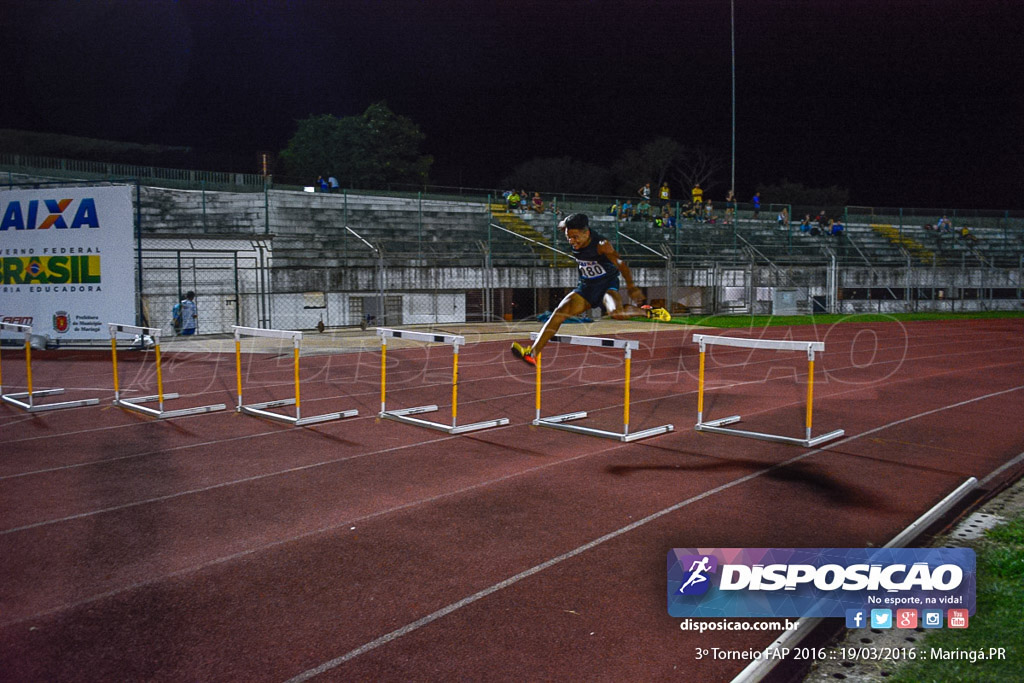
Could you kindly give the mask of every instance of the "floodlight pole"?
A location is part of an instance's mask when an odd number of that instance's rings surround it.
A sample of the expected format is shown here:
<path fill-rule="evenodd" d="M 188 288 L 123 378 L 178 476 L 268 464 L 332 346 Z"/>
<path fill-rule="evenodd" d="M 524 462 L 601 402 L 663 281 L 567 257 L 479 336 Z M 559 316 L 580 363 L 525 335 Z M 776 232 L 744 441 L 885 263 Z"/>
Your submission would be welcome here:
<path fill-rule="evenodd" d="M 734 205 L 735 203 L 735 179 L 736 157 L 736 68 L 735 45 L 735 23 L 734 0 L 730 0 L 731 32 L 732 85 L 732 126 L 731 131 L 732 137 L 731 142 L 732 146 L 731 157 L 731 183 L 730 187 L 734 196 Z"/>

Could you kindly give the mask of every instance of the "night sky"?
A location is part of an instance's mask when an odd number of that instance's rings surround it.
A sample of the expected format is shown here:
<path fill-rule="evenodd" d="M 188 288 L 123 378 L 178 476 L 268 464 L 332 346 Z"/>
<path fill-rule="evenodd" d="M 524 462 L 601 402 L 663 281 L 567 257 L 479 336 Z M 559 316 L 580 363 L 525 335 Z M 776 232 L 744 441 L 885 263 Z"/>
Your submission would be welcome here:
<path fill-rule="evenodd" d="M 301 119 L 313 114 L 356 115 L 379 99 L 420 125 L 435 163 L 431 181 L 491 188 L 517 164 L 537 156 L 570 156 L 607 166 L 627 147 L 637 148 L 660 135 L 730 153 L 731 107 L 730 17 L 728 0 L 485 2 L 410 1 L 258 2 L 134 0 L 130 2 L 0 0 L 1 127 L 230 152 L 253 169 L 256 150 L 281 150 Z M 746 201 L 758 184 L 788 180 L 814 186 L 848 187 L 852 205 L 1024 209 L 1024 3 L 1020 0 L 736 0 L 737 195 Z M 726 169 L 712 198 L 724 196 L 729 177 Z"/>

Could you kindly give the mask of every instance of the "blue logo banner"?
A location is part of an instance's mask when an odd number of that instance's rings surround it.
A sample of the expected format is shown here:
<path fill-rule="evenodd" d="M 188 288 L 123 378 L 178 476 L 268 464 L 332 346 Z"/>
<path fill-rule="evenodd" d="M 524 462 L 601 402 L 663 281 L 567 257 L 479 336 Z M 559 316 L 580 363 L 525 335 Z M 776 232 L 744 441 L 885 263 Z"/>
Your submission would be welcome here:
<path fill-rule="evenodd" d="M 900 608 L 944 610 L 958 608 L 974 615 L 976 594 L 975 552 L 967 548 L 674 548 L 668 554 L 667 583 L 668 613 L 674 617 L 843 617 L 850 622 L 867 625 L 869 618 L 885 628 L 887 612 L 894 614 Z"/>

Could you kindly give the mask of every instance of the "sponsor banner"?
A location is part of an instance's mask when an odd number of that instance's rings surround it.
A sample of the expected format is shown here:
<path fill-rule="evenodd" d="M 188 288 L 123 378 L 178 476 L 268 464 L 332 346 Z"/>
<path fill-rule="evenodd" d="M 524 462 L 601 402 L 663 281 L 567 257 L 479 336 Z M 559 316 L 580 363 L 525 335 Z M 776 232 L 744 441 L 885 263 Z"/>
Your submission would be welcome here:
<path fill-rule="evenodd" d="M 100 187 L 68 187 L 34 190 L 0 190 L 0 321 L 32 326 L 34 334 L 46 335 L 53 339 L 102 339 L 107 337 L 106 322 L 134 322 L 136 290 L 133 249 L 134 235 L 131 189 L 127 186 Z"/>
<path fill-rule="evenodd" d="M 961 610 L 966 615 L 974 615 L 976 592 L 975 553 L 970 548 L 674 548 L 668 554 L 667 579 L 668 613 L 674 617 L 848 617 L 851 610 L 866 613 L 898 610 Z"/>

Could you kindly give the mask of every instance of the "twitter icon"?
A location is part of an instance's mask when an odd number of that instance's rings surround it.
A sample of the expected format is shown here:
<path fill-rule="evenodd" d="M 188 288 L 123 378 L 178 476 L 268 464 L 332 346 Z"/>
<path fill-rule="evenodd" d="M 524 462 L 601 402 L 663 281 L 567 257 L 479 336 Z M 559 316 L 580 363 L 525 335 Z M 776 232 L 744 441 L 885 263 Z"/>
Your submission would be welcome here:
<path fill-rule="evenodd" d="M 892 628 L 892 613 L 890 609 L 871 609 L 871 627 L 874 628 L 885 629 Z"/>

